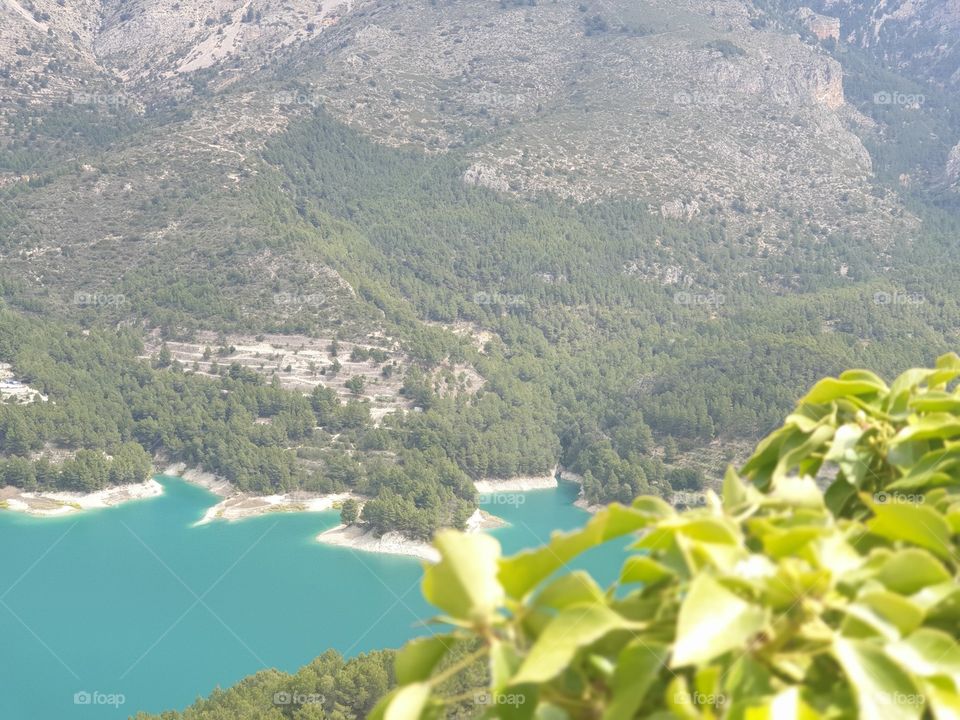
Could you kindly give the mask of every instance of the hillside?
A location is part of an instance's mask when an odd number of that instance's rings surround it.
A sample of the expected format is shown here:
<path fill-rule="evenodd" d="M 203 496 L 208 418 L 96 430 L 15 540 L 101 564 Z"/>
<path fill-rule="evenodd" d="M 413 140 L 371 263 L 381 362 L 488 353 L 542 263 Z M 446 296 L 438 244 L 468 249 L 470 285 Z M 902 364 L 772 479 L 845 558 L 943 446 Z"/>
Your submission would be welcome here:
<path fill-rule="evenodd" d="M 529 197 L 548 193 L 581 201 L 615 196 L 643 199 L 671 218 L 721 217 L 768 247 L 780 248 L 792 219 L 818 224 L 823 233 L 844 232 L 889 243 L 902 210 L 896 197 L 872 192 L 870 157 L 854 131 L 867 121 L 846 104 L 841 66 L 821 49 L 787 33 L 775 19 L 745 2 L 579 4 L 568 2 L 531 6 L 489 2 L 396 4 L 381 2 L 264 5 L 198 2 L 168 6 L 150 2 L 77 6 L 69 17 L 55 4 L 34 11 L 50 19 L 39 23 L 11 0 L 5 7 L 20 37 L 32 36 L 37 47 L 25 58 L 14 42 L 0 50 L 11 102 L 38 109 L 60 103 L 145 119 L 166 105 L 189 110 L 192 117 L 163 133 L 184 152 L 211 155 L 218 164 L 242 163 L 263 137 L 281 129 L 288 118 L 321 105 L 340 120 L 385 143 L 418 146 L 433 152 L 456 151 L 469 161 L 464 180 Z M 159 158 L 172 158 L 162 142 L 138 138 L 138 148 Z M 89 32 L 68 41 L 66 27 L 79 21 Z"/>
<path fill-rule="evenodd" d="M 149 453 L 218 468 L 252 491 L 297 487 L 360 490 L 395 510 L 410 499 L 421 466 L 436 468 L 426 519 L 411 530 L 424 535 L 470 510 L 469 480 L 546 472 L 559 463 L 582 476 L 590 500 L 626 499 L 718 477 L 728 457 L 715 446 L 742 447 L 776 422 L 804 385 L 843 366 L 866 365 L 889 371 L 920 362 L 956 341 L 955 216 L 949 196 L 957 140 L 948 91 L 930 85 L 930 101 L 915 108 L 864 102 L 876 93 L 920 82 L 836 37 L 833 19 L 741 2 L 640 3 L 359 2 L 335 4 L 124 3 L 22 6 L 6 0 L 0 61 L 5 89 L 0 164 L 0 283 L 12 328 L 1 361 L 81 425 L 94 398 L 38 360 L 45 322 L 121 335 L 88 351 L 124 357 L 115 368 L 88 368 L 105 386 L 147 372 L 177 396 L 177 412 L 193 412 L 213 382 L 242 401 L 242 461 L 224 458 L 222 418 L 207 415 L 175 438 L 137 416 L 118 415 L 104 439 L 60 433 L 54 410 L 34 408 L 32 442 L 0 445 L 14 459 L 88 450 L 107 453 L 118 439 L 136 438 Z M 143 379 L 112 400 L 157 405 Z"/>

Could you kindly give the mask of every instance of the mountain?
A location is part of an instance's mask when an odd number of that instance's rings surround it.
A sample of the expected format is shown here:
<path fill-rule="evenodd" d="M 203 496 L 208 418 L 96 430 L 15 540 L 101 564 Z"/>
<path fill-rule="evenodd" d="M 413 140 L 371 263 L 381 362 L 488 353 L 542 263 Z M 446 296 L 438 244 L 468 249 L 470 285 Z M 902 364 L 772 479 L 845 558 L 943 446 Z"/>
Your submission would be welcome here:
<path fill-rule="evenodd" d="M 218 162 L 241 161 L 260 139 L 282 128 L 289 117 L 322 104 L 333 116 L 382 143 L 422 147 L 431 152 L 457 151 L 470 161 L 464 180 L 531 198 L 546 193 L 581 201 L 613 197 L 639 198 L 671 217 L 718 216 L 775 247 L 793 215 L 815 222 L 824 229 L 889 240 L 902 209 L 894 196 L 878 196 L 871 184 L 871 159 L 856 133 L 868 121 L 845 103 L 842 67 L 820 48 L 786 34 L 772 18 L 747 2 L 709 3 L 515 4 L 486 2 L 401 4 L 382 2 L 258 5 L 247 3 L 125 3 L 79 6 L 70 13 L 53 3 L 30 10 L 8 0 L 3 8 L 30 42 L 0 47 L 0 60 L 8 65 L 10 98 L 31 108 L 61 104 L 115 108 L 141 120 L 165 102 L 191 108 L 195 117 L 177 127 L 148 152 L 168 158 L 162 140 L 176 138 L 195 146 L 185 152 L 213 152 Z M 78 23 L 88 31 L 74 39 L 65 29 Z M 37 46 L 25 60 L 20 54 L 28 44 Z"/>
<path fill-rule="evenodd" d="M 955 0 L 885 0 L 881 2 L 871 2 L 864 0 L 802 0 L 800 11 L 813 9 L 839 23 L 838 39 L 849 45 L 868 50 L 885 66 L 896 71 L 937 84 L 954 88 L 960 87 L 960 72 L 957 67 L 960 60 L 960 3 Z"/>
<path fill-rule="evenodd" d="M 548 472 L 558 464 L 582 475 L 589 499 L 627 499 L 642 491 L 673 492 L 691 467 L 708 478 L 780 417 L 801 389 L 825 374 L 859 364 L 893 372 L 953 343 L 955 232 L 955 95 L 846 39 L 845 20 L 828 7 L 746 2 L 391 2 L 303 3 L 152 2 L 22 5 L 4 0 L 1 11 L 0 282 L 10 321 L 22 319 L 0 359 L 55 402 L 35 413 L 31 442 L 0 446 L 5 454 L 110 449 L 110 440 L 68 438 L 56 408 L 71 407 L 70 421 L 83 425 L 97 397 L 37 358 L 52 326 L 118 336 L 91 354 L 126 356 L 114 369 L 87 367 L 105 388 L 151 362 L 156 383 L 183 371 L 178 411 L 200 417 L 193 436 L 172 438 L 139 415 L 120 414 L 107 437 L 137 438 L 148 452 L 215 467 L 256 492 L 288 487 L 351 488 L 382 501 L 384 528 L 398 525 L 421 477 L 430 476 L 429 517 L 406 526 L 420 536 L 465 515 L 474 501 L 469 480 Z M 212 381 L 244 402 L 241 452 L 225 453 L 223 418 L 202 405 Z M 144 379 L 110 402 L 158 407 Z M 268 383 L 289 394 L 276 396 L 243 384 Z"/>

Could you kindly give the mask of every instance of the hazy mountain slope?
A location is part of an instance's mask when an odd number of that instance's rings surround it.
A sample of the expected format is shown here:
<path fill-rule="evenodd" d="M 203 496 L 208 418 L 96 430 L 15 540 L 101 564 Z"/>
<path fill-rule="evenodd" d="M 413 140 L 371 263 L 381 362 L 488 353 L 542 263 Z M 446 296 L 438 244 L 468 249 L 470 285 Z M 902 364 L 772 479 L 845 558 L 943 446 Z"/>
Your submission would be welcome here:
<path fill-rule="evenodd" d="M 103 69 L 98 63 L 92 48 L 93 41 L 100 29 L 99 14 L 100 3 L 96 0 L 78 0 L 60 4 L 53 0 L 0 0 L 0 111 L 5 117 L 21 106 L 68 99 L 70 93 L 101 77 Z"/>
<path fill-rule="evenodd" d="M 811 8 L 840 20 L 840 37 L 848 44 L 870 50 L 889 68 L 920 78 L 955 87 L 960 86 L 960 0 L 836 0 L 788 0 L 785 5 Z"/>
<path fill-rule="evenodd" d="M 871 159 L 853 130 L 867 121 L 845 104 L 841 66 L 815 45 L 783 33 L 775 20 L 743 0 L 578 3 L 571 0 L 532 6 L 477 0 L 401 4 L 383 1 L 268 4 L 198 1 L 175 4 L 141 1 L 77 7 L 78 19 L 53 6 L 50 23 L 78 22 L 90 28 L 75 50 L 64 47 L 56 30 L 48 55 L 76 57 L 78 76 L 56 79 L 63 91 L 73 88 L 75 105 L 120 106 L 147 119 L 159 104 L 192 111 L 198 95 L 216 94 L 238 82 L 252 91 L 244 103 L 216 108 L 223 125 L 274 128 L 273 116 L 322 104 L 342 120 L 382 141 L 444 151 L 460 148 L 471 163 L 463 179 L 526 196 L 548 193 L 581 201 L 609 196 L 645 199 L 668 217 L 719 216 L 766 248 L 780 249 L 793 223 L 812 223 L 822 238 L 839 231 L 883 244 L 910 231 L 911 223 L 900 225 L 898 201 L 871 188 Z M 243 154 L 227 132 L 214 145 Z M 0 49 L 0 62 L 16 63 L 16 48 Z M 39 90 L 30 97 L 32 104 L 55 96 Z M 52 86 L 52 71 L 38 76 Z"/>
<path fill-rule="evenodd" d="M 399 4 L 379 3 L 363 15 L 354 13 L 290 61 L 289 72 L 312 84 L 314 95 L 342 119 L 388 142 L 420 144 L 435 149 L 464 146 L 475 164 L 466 180 L 530 195 L 548 192 L 581 200 L 619 195 L 647 199 L 668 215 L 688 217 L 718 213 L 746 232 L 750 228 L 769 242 L 794 214 L 820 223 L 825 231 L 843 229 L 877 237 L 889 234 L 891 200 L 878 200 L 869 193 L 870 158 L 849 126 L 862 120 L 844 105 L 841 67 L 822 51 L 762 26 L 765 17 L 745 3 L 664 2 L 584 4 L 569 2 L 505 8 L 490 2 Z"/>

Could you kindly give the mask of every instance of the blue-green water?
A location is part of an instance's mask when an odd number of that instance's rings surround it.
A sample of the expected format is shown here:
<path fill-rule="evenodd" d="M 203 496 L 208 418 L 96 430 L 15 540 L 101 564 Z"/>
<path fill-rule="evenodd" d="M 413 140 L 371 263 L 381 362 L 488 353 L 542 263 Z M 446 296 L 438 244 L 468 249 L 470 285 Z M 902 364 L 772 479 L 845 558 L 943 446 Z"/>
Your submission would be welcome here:
<path fill-rule="evenodd" d="M 159 478 L 166 491 L 162 497 L 60 519 L 40 519 L 0 512 L 0 546 L 5 550 L 0 568 L 0 717 L 4 720 L 48 720 L 127 717 L 137 711 L 182 708 L 219 685 L 224 687 L 267 666 L 292 672 L 331 646 L 348 656 L 372 649 L 398 646 L 421 630 L 416 623 L 432 614 L 419 592 L 420 564 L 418 560 L 363 553 L 318 544 L 314 536 L 339 522 L 337 513 L 268 515 L 240 522 L 192 526 L 217 498 L 176 478 Z M 521 504 L 494 504 L 485 508 L 512 523 L 493 532 L 508 553 L 544 543 L 553 529 L 570 529 L 583 524 L 588 515 L 572 506 L 576 488 L 526 493 Z M 613 547 L 596 550 L 585 561 L 600 580 L 611 582 L 622 561 L 621 549 Z"/>

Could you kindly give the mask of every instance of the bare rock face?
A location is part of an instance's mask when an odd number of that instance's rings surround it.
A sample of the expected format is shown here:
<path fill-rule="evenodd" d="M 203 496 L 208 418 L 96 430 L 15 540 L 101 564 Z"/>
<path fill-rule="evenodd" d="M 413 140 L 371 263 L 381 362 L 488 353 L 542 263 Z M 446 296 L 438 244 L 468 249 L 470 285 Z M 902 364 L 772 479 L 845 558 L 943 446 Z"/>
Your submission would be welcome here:
<path fill-rule="evenodd" d="M 579 11 L 575 3 L 506 4 L 466 0 L 459 2 L 400 6 L 376 1 L 348 15 L 295 60 L 298 75 L 315 86 L 332 114 L 386 144 L 417 145 L 439 152 L 468 147 L 472 165 L 463 180 L 528 196 L 548 193 L 582 202 L 615 196 L 648 199 L 666 216 L 682 220 L 718 212 L 738 229 L 759 231 L 774 246 L 787 207 L 804 218 L 814 214 L 826 233 L 842 228 L 874 237 L 890 235 L 891 202 L 869 193 L 870 156 L 850 127 L 850 111 L 845 102 L 842 67 L 822 49 L 757 22 L 759 11 L 748 1 L 650 0 L 654 16 L 626 0 L 612 0 L 598 7 L 599 18 Z"/>
<path fill-rule="evenodd" d="M 949 180 L 954 183 L 960 182 L 960 142 L 958 145 L 954 147 L 949 156 L 946 168 L 946 175 Z"/>
<path fill-rule="evenodd" d="M 586 13 L 576 3 L 410 0 L 288 0 L 282 4 L 233 0 L 71 0 L 61 9 L 55 0 L 36 0 L 36 18 L 15 0 L 0 0 L 0 68 L 24 60 L 6 84 L 0 75 L 0 99 L 13 88 L 32 103 L 113 88 L 107 95 L 147 107 L 154 96 L 182 92 L 193 115 L 176 134 L 158 140 L 164 151 L 200 153 L 227 167 L 254 156 L 262 140 L 321 105 L 336 118 L 381 143 L 464 153 L 469 159 L 463 182 L 527 196 L 552 194 L 582 203 L 610 197 L 639 198 L 680 221 L 718 213 L 736 228 L 774 244 L 790 213 L 817 223 L 824 233 L 842 230 L 873 237 L 894 236 L 895 201 L 870 194 L 870 156 L 850 128 L 852 110 L 845 104 L 842 68 L 821 48 L 779 31 L 750 0 L 647 0 L 641 9 L 633 0 L 608 0 Z M 64 62 L 63 72 L 41 72 L 53 60 Z M 224 186 L 239 182 L 233 171 Z M 240 84 L 250 92 L 232 92 Z"/>
<path fill-rule="evenodd" d="M 954 87 L 960 86 L 960 45 L 956 42 L 960 34 L 960 0 L 822 0 L 785 0 L 788 5 L 796 3 L 798 12 L 837 18 L 842 28 L 841 37 L 844 42 L 869 50 L 885 63 L 915 77 Z M 823 31 L 829 27 L 824 22 Z M 818 31 L 808 25 L 813 32 Z"/>
<path fill-rule="evenodd" d="M 686 200 L 675 199 L 661 205 L 660 211 L 662 216 L 666 218 L 675 219 L 689 220 L 700 214 L 700 210 L 699 203 L 695 200 Z"/>
<path fill-rule="evenodd" d="M 498 175 L 497 171 L 495 168 L 479 163 L 474 163 L 464 174 L 463 179 L 465 183 L 489 188 L 498 191 L 505 192 L 510 189 L 508 180 Z"/>
<path fill-rule="evenodd" d="M 798 15 L 805 24 L 808 29 L 820 40 L 830 39 L 839 42 L 841 27 L 839 18 L 819 14 L 807 7 L 803 7 L 798 11 Z"/>

